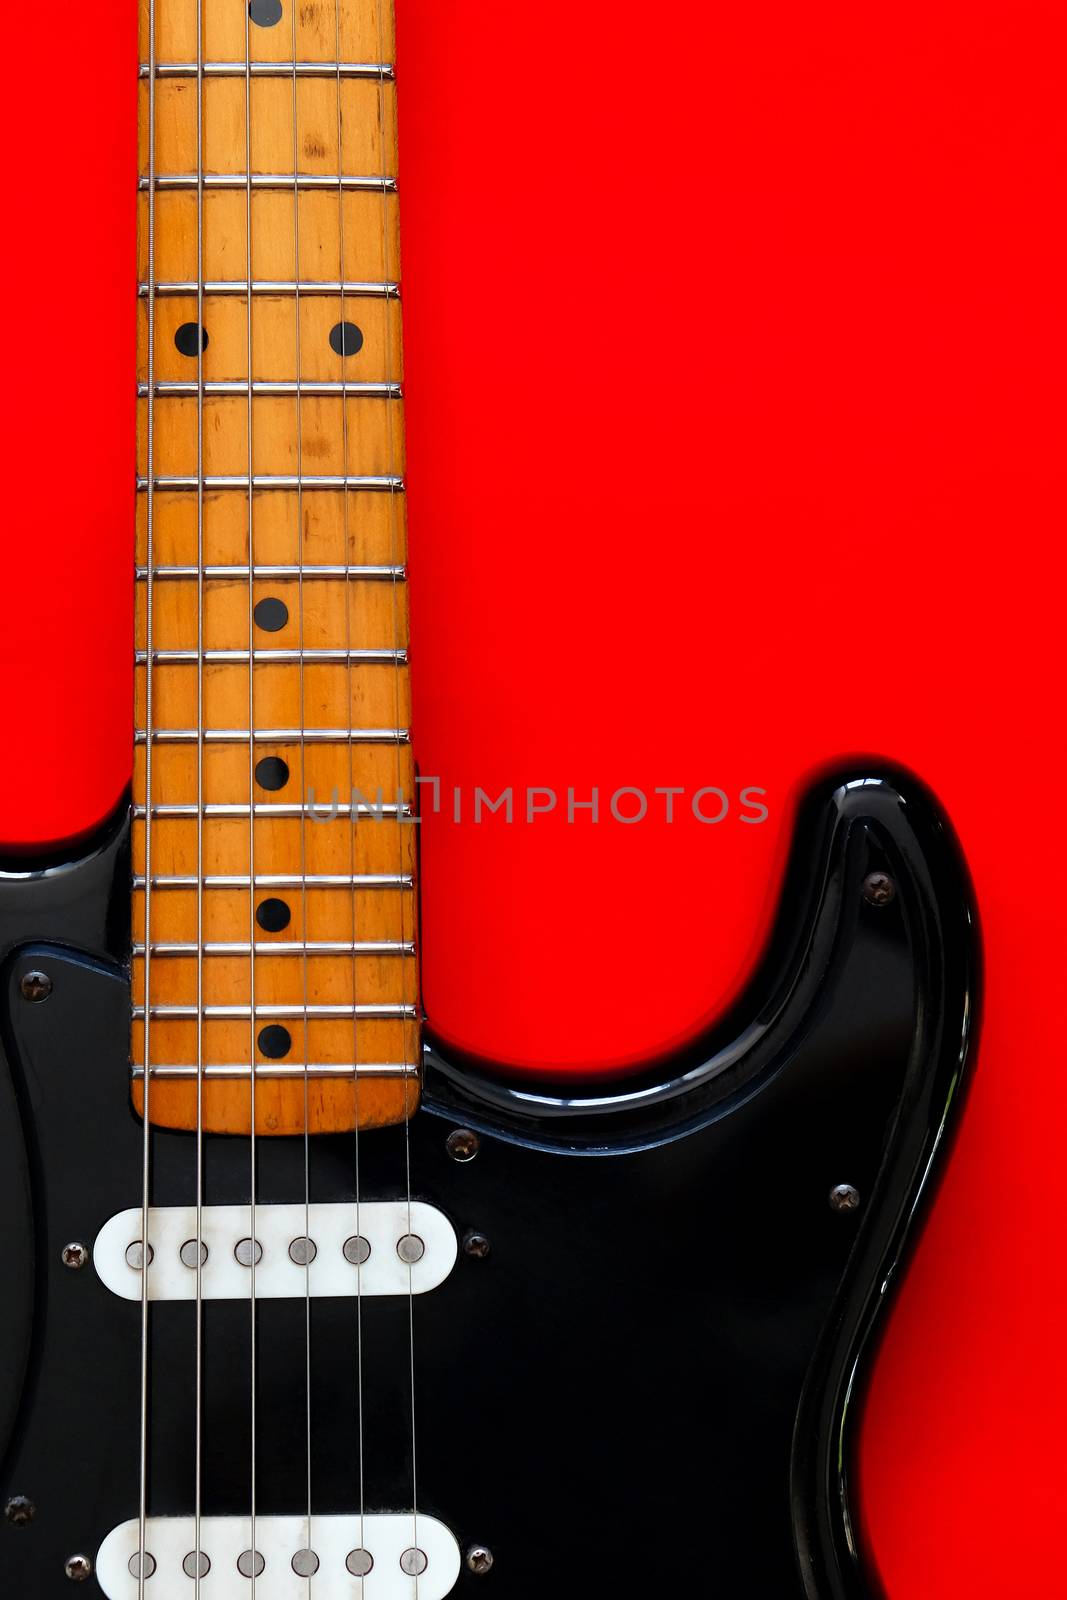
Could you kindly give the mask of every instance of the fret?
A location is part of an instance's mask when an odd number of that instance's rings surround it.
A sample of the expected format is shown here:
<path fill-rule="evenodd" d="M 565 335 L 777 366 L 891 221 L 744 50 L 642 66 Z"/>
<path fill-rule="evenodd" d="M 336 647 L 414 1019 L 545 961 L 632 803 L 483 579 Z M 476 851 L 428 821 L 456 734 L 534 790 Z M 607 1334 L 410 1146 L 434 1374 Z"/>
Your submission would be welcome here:
<path fill-rule="evenodd" d="M 245 744 L 250 742 L 275 744 L 344 743 L 386 744 L 406 743 L 410 736 L 406 728 L 263 728 L 247 729 L 200 727 L 196 728 L 154 728 L 151 732 L 152 744 L 206 743 Z M 145 744 L 147 737 L 146 729 L 135 729 L 135 744 Z"/>
<path fill-rule="evenodd" d="M 376 801 L 353 805 L 330 801 L 313 804 L 257 802 L 251 807 L 246 803 L 233 802 L 213 803 L 159 803 L 152 806 L 152 819 L 167 818 L 195 819 L 263 817 L 279 819 L 306 817 L 322 819 L 327 811 L 338 817 L 378 816 L 391 818 L 413 816 L 411 805 Z M 132 809 L 134 820 L 143 820 L 148 813 L 145 805 L 137 802 Z"/>
<path fill-rule="evenodd" d="M 394 953 L 383 963 L 383 955 L 372 950 L 379 941 L 369 941 L 371 951 L 361 950 L 360 943 L 341 940 L 308 941 L 322 946 L 305 964 L 303 944 L 298 955 L 280 953 L 270 942 L 257 941 L 254 953 L 246 941 L 226 940 L 204 941 L 218 947 L 197 961 L 195 940 L 169 940 L 170 955 L 167 962 L 168 1000 L 160 1003 L 186 1007 L 179 1015 L 196 1015 L 197 983 L 201 982 L 205 1017 L 220 1018 L 229 1007 L 234 1017 L 250 1018 L 251 995 L 230 995 L 232 977 L 247 968 L 249 954 L 257 955 L 257 973 L 272 980 L 273 994 L 269 1001 L 255 995 L 255 1014 L 266 1017 L 303 1016 L 305 1007 L 314 1007 L 307 1015 L 320 1019 L 350 1018 L 352 1004 L 383 1008 L 381 1016 L 410 1016 L 415 1002 L 414 973 L 403 971 L 404 959 Z M 132 971 L 136 1016 L 143 1017 L 144 987 L 144 944 L 140 941 L 142 955 L 135 956 Z M 345 978 L 347 993 L 340 999 L 329 998 L 335 978 Z M 380 979 L 386 974 L 392 989 L 387 996 L 380 992 Z M 387 950 L 404 949 L 403 941 L 386 941 Z M 290 939 L 287 944 L 296 947 L 300 942 Z"/>
<path fill-rule="evenodd" d="M 323 279 L 374 282 L 397 279 L 399 200 L 395 193 L 319 190 L 275 191 L 254 189 L 250 197 L 242 190 L 206 190 L 201 197 L 192 190 L 156 190 L 154 200 L 157 222 L 157 244 L 153 273 L 149 273 L 143 238 L 148 209 L 148 191 L 139 191 L 136 202 L 141 216 L 142 243 L 137 265 L 138 281 L 197 281 L 201 270 L 197 250 L 197 215 L 203 214 L 203 276 L 206 281 L 247 278 L 246 208 L 250 199 L 252 218 L 251 260 L 253 280 Z M 294 211 L 299 218 L 300 262 L 296 260 Z"/>
<path fill-rule="evenodd" d="M 250 887 L 274 889 L 326 888 L 335 889 L 411 889 L 414 880 L 411 874 L 401 873 L 359 874 L 329 873 L 293 874 L 256 872 L 254 884 L 247 874 L 206 874 L 199 880 L 195 874 L 152 875 L 152 889 L 195 889 L 200 881 L 205 889 L 246 889 Z M 145 886 L 144 874 L 134 873 L 132 882 L 135 889 L 143 890 Z"/>
<path fill-rule="evenodd" d="M 157 62 L 195 63 L 199 53 L 207 61 L 239 64 L 243 75 L 246 49 L 250 45 L 253 62 L 291 73 L 293 59 L 336 71 L 336 60 L 377 66 L 394 60 L 393 6 L 372 0 L 341 0 L 339 5 L 300 4 L 295 10 L 295 41 L 288 16 L 278 27 L 247 29 L 247 7 L 233 5 L 230 0 L 201 0 L 202 51 L 197 52 L 197 0 L 157 0 L 154 56 Z M 146 8 L 141 7 L 139 60 L 147 62 L 150 58 Z"/>
<path fill-rule="evenodd" d="M 250 485 L 255 492 L 300 489 L 306 491 L 342 490 L 397 493 L 404 489 L 403 480 L 398 476 L 369 475 L 254 474 L 252 478 L 241 474 L 206 475 L 202 477 L 191 475 L 154 476 L 153 485 L 156 490 L 188 492 L 197 490 L 202 482 L 206 492 L 248 489 Z M 136 489 L 142 493 L 148 486 L 147 477 L 137 476 Z"/>
<path fill-rule="evenodd" d="M 248 189 L 247 160 L 253 189 L 319 188 L 332 191 L 361 189 L 376 194 L 396 192 L 394 83 L 378 74 L 366 79 L 308 75 L 286 82 L 251 73 L 247 99 L 250 108 L 249 149 L 243 138 L 246 104 L 246 84 L 223 75 L 207 75 L 199 88 L 165 77 L 156 81 L 157 136 L 154 166 L 158 187 L 200 189 L 198 170 L 203 172 L 204 190 L 223 188 L 244 192 Z M 143 116 L 147 111 L 148 83 L 142 79 L 139 91 Z M 147 188 L 147 161 L 142 158 L 138 173 Z M 201 102 L 201 140 L 197 138 L 197 100 Z M 235 125 L 243 136 L 234 139 Z"/>
<path fill-rule="evenodd" d="M 289 80 L 293 78 L 362 79 L 377 81 L 394 81 L 395 73 L 392 64 L 384 62 L 310 61 L 252 61 L 247 68 L 253 78 L 278 78 Z M 200 74 L 207 78 L 231 78 L 245 80 L 246 61 L 204 61 L 201 65 L 194 61 L 156 61 L 155 72 L 156 79 L 195 78 Z M 149 63 L 143 60 L 139 67 L 139 79 L 146 80 L 152 75 Z"/>
<path fill-rule="evenodd" d="M 151 1008 L 152 1018 L 194 1018 L 201 1014 L 207 1019 L 222 1020 L 263 1019 L 286 1020 L 342 1020 L 364 1018 L 384 1019 L 391 1018 L 415 1018 L 415 1006 L 402 1004 L 298 1005 L 265 1003 L 253 1006 L 239 1005 L 154 1004 Z M 133 1020 L 143 1020 L 145 1012 L 143 1005 L 133 1005 Z"/>
<path fill-rule="evenodd" d="M 298 172 L 294 173 L 158 173 L 152 183 L 146 176 L 138 180 L 139 189 L 143 192 L 153 188 L 157 191 L 200 190 L 228 191 L 265 190 L 285 191 L 300 190 L 318 190 L 335 192 L 342 190 L 376 193 L 395 193 L 397 187 L 395 178 L 379 175 L 330 174 Z"/>
<path fill-rule="evenodd" d="M 251 656 L 255 663 L 274 664 L 346 664 L 401 665 L 407 663 L 407 651 L 403 649 L 343 648 L 274 649 L 261 647 L 251 652 L 246 649 L 207 649 L 202 652 L 204 664 L 247 664 Z M 194 649 L 159 649 L 152 652 L 153 663 L 165 665 L 195 665 L 202 656 Z M 139 666 L 147 663 L 147 650 L 135 650 L 135 661 Z"/>
<path fill-rule="evenodd" d="M 417 1105 L 420 1051 L 414 886 L 415 840 L 408 672 L 402 361 L 391 9 L 359 0 L 297 7 L 286 28 L 251 28 L 254 59 L 245 73 L 246 6 L 172 0 L 157 8 L 154 84 L 141 66 L 142 157 L 136 185 L 139 210 L 133 836 L 133 1105 L 151 1083 L 151 1121 L 192 1128 L 199 1100 L 205 1128 L 247 1133 L 254 1117 L 258 1132 L 301 1132 L 307 1105 L 316 1131 L 403 1120 Z M 150 88 L 155 109 L 155 160 L 149 171 L 145 138 Z M 203 17 L 204 82 L 195 64 L 197 15 Z M 145 240 L 151 213 L 155 239 L 151 265 Z M 141 61 L 150 57 L 142 12 Z"/>
<path fill-rule="evenodd" d="M 251 384 L 252 398 L 317 398 L 321 397 L 395 399 L 402 398 L 402 386 L 397 384 L 351 381 L 318 381 L 303 378 L 299 383 L 295 380 L 276 381 L 258 380 Z M 206 380 L 202 386 L 205 397 L 247 397 L 250 388 L 247 380 Z M 195 398 L 199 391 L 196 381 L 169 380 L 156 382 L 152 387 L 153 394 L 160 398 Z M 149 390 L 147 383 L 137 383 L 138 398 L 148 398 Z"/>
<path fill-rule="evenodd" d="M 302 1080 L 305 1076 L 312 1079 L 344 1079 L 401 1078 L 418 1079 L 421 1073 L 420 1064 L 395 1062 L 383 1063 L 361 1062 L 353 1066 L 339 1063 L 310 1063 L 304 1065 L 264 1062 L 257 1062 L 255 1066 L 256 1080 Z M 206 1080 L 248 1080 L 252 1074 L 247 1063 L 205 1063 L 201 1071 Z M 195 1080 L 198 1074 L 197 1064 L 154 1064 L 150 1070 L 150 1079 Z M 144 1080 L 143 1065 L 134 1064 L 131 1077 Z"/>
<path fill-rule="evenodd" d="M 382 384 L 402 382 L 400 353 L 401 305 L 397 296 L 376 296 L 355 300 L 335 294 L 237 296 L 204 294 L 202 306 L 194 293 L 153 299 L 156 330 L 156 380 L 194 382 L 198 379 L 195 343 L 183 346 L 178 334 L 202 321 L 208 337 L 202 364 L 204 381 L 248 381 L 248 318 L 252 319 L 252 381 L 320 381 L 361 380 Z M 366 416 L 384 430 L 395 407 L 384 406 L 365 395 L 346 396 L 350 427 L 350 471 L 359 470 L 365 455 L 357 419 Z M 291 450 L 295 442 L 295 415 L 277 402 L 257 402 L 254 411 L 262 444 L 265 419 L 285 416 Z M 148 296 L 138 296 L 138 381 L 146 382 Z M 330 342 L 341 322 L 358 331 L 358 348 L 341 357 Z M 189 408 L 168 403 L 165 428 L 186 427 L 192 440 L 196 437 Z M 323 408 L 336 452 L 341 448 L 340 409 Z M 402 433 L 394 416 L 388 436 L 402 459 Z M 247 409 L 221 401 L 219 414 Z M 306 421 L 319 413 L 316 407 L 308 407 Z M 275 433 L 270 432 L 270 455 L 274 453 Z M 215 276 L 205 271 L 206 282 Z"/>
<path fill-rule="evenodd" d="M 361 1061 L 354 1067 L 342 1066 L 341 1062 L 310 1061 L 304 1066 L 288 1066 L 282 1061 L 257 1061 L 255 1078 L 401 1078 L 418 1078 L 422 1071 L 417 1061 Z M 246 1080 L 252 1076 L 249 1068 L 239 1061 L 208 1061 L 202 1069 L 204 1078 L 236 1078 Z M 149 1078 L 197 1078 L 197 1064 L 193 1062 L 170 1062 L 150 1068 Z M 133 1066 L 133 1078 L 144 1078 L 144 1066 Z"/>
<path fill-rule="evenodd" d="M 399 297 L 400 287 L 396 281 L 367 282 L 352 280 L 342 282 L 334 280 L 254 280 L 251 286 L 252 296 L 293 296 L 324 295 L 359 299 Z M 247 297 L 249 290 L 248 280 L 219 280 L 205 279 L 203 285 L 204 296 Z M 198 291 L 198 281 L 156 281 L 153 292 L 158 299 L 177 296 L 196 296 Z M 142 281 L 137 288 L 140 298 L 147 298 L 153 286 Z"/>
<path fill-rule="evenodd" d="M 348 579 L 362 581 L 381 581 L 404 582 L 407 570 L 402 566 L 370 566 L 309 564 L 305 565 L 258 564 L 254 566 L 229 564 L 225 565 L 205 565 L 202 569 L 191 565 L 153 566 L 152 575 L 155 580 L 195 580 L 202 570 L 205 580 L 260 579 Z M 136 566 L 134 578 L 141 583 L 148 579 L 148 567 Z"/>
<path fill-rule="evenodd" d="M 415 865 L 415 829 L 410 820 L 389 816 L 358 815 L 354 829 L 347 814 L 328 815 L 331 793 L 344 792 L 341 783 L 323 784 L 309 780 L 307 786 L 319 803 L 319 815 L 314 820 L 297 817 L 254 817 L 255 851 L 266 867 L 274 865 L 274 858 L 310 880 L 321 874 L 391 875 L 410 874 Z M 248 876 L 249 824 L 247 817 L 154 817 L 153 834 L 157 870 L 196 872 L 195 849 L 199 832 L 203 842 L 202 874 Z M 353 937 L 350 926 L 322 929 L 324 937 Z M 148 822 L 142 817 L 134 823 L 135 843 L 139 848 Z M 186 796 L 195 796 L 195 781 L 183 785 Z M 302 787 L 298 770 L 291 785 L 298 793 Z M 249 928 L 236 929 L 233 936 L 250 937 Z M 158 790 L 157 775 L 153 770 L 153 785 Z"/>
<path fill-rule="evenodd" d="M 402 406 L 383 395 L 289 395 L 253 396 L 253 469 L 256 489 L 324 492 L 378 494 L 403 491 Z M 164 430 L 154 450 L 156 483 L 180 495 L 196 484 L 199 472 L 217 488 L 248 489 L 247 396 L 205 394 L 203 406 L 205 440 L 200 461 L 197 455 L 197 402 L 195 393 L 158 399 L 154 407 L 157 430 Z M 386 531 L 395 545 L 399 531 L 386 527 L 376 556 L 362 558 L 352 551 L 320 556 L 291 537 L 285 556 L 274 556 L 257 547 L 256 560 L 272 563 L 395 565 L 396 551 L 383 548 Z M 138 475 L 143 485 L 147 476 L 146 399 L 138 402 L 140 429 Z M 248 548 L 230 557 L 208 547 L 202 557 L 207 564 L 245 564 Z M 188 546 L 185 557 L 172 557 L 157 545 L 156 564 L 189 564 L 200 556 L 195 546 Z M 366 514 L 354 519 L 350 502 L 348 519 L 353 539 L 371 521 Z M 247 510 L 242 526 L 247 546 Z M 349 457 L 345 461 L 344 440 L 347 432 Z M 343 522 L 343 497 L 336 502 Z"/>
<path fill-rule="evenodd" d="M 215 956 L 247 956 L 251 954 L 289 957 L 355 955 L 412 957 L 415 953 L 414 941 L 381 940 L 375 941 L 316 940 L 304 941 L 256 941 L 254 946 L 246 941 L 208 941 L 199 946 L 194 942 L 176 942 L 152 941 L 152 956 L 195 956 L 200 949 L 206 959 Z M 132 948 L 134 957 L 144 956 L 146 948 L 145 943 L 135 941 Z"/>

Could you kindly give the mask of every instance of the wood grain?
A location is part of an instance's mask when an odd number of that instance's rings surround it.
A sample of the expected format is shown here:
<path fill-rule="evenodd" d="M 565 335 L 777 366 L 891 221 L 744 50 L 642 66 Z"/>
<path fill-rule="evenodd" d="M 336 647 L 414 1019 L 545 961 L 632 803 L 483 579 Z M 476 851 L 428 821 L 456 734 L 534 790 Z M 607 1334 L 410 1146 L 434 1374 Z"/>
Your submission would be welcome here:
<path fill-rule="evenodd" d="M 153 888 L 134 890 L 133 1104 L 143 1112 L 143 1062 L 151 1064 L 147 1116 L 158 1125 L 206 1130 L 248 1134 L 336 1131 L 402 1121 L 417 1105 L 419 1044 L 406 592 L 404 494 L 387 490 L 157 490 L 138 493 L 136 561 L 153 572 L 150 619 L 146 573 L 136 584 L 136 726 L 153 737 L 135 748 L 134 873 L 143 876 L 148 855 Z M 194 292 L 138 299 L 138 477 L 283 475 L 399 478 L 404 469 L 402 400 L 357 387 L 401 382 L 401 316 L 395 294 L 245 293 L 198 297 Z M 232 192 L 139 194 L 139 280 L 149 280 L 148 220 L 154 206 L 156 283 L 209 281 L 285 281 L 395 285 L 399 277 L 396 194 L 331 190 L 254 192 Z M 240 63 L 242 73 L 203 82 L 200 157 L 205 174 L 244 174 L 247 120 L 252 173 L 393 177 L 397 166 L 394 86 L 386 79 L 256 78 L 246 99 L 244 7 L 204 0 L 204 59 Z M 272 28 L 250 27 L 253 60 L 391 60 L 392 7 L 377 0 L 305 0 Z M 156 175 L 197 172 L 197 81 L 157 79 L 155 97 Z M 157 0 L 157 62 L 196 61 L 196 0 Z M 157 384 L 256 381 L 348 383 L 357 391 L 322 395 L 170 395 Z M 292 566 L 287 576 L 169 577 L 168 567 Z M 291 876 L 294 887 L 204 886 L 213 877 Z M 258 1036 L 267 1023 L 285 1027 L 291 1043 L 282 1058 L 264 1055 Z M 258 926 L 255 912 L 268 899 L 284 901 L 290 920 L 276 932 Z M 254 621 L 254 606 L 268 597 L 284 603 L 285 625 L 270 631 Z M 179 331 L 203 311 L 203 357 L 182 353 Z M 156 652 L 238 651 L 226 662 L 158 660 Z M 330 344 L 337 323 L 358 327 L 360 349 L 342 356 Z M 149 83 L 141 81 L 141 174 L 148 176 Z M 236 740 L 172 742 L 169 733 L 199 729 L 242 733 Z M 281 786 L 267 789 L 255 770 L 267 756 L 284 761 Z M 389 568 L 384 575 L 316 575 L 317 566 Z M 308 1076 L 308 1063 L 349 1070 L 341 1077 Z M 302 730 L 342 730 L 330 743 L 302 737 Z M 364 810 L 354 825 L 344 813 L 354 793 Z M 147 7 L 142 5 L 142 60 L 148 60 Z M 308 883 L 326 874 L 351 880 L 343 886 Z M 161 883 L 168 877 L 200 880 L 198 889 Z M 315 816 L 265 812 L 313 805 Z M 305 652 L 327 650 L 345 657 L 315 662 Z M 143 1021 L 147 965 L 153 1016 Z M 258 736 L 270 728 L 293 731 L 278 741 Z M 149 373 L 149 319 L 154 324 L 154 362 Z M 176 1006 L 190 1015 L 157 1015 L 154 1008 Z M 224 1066 L 242 1075 L 215 1078 L 209 1069 Z"/>

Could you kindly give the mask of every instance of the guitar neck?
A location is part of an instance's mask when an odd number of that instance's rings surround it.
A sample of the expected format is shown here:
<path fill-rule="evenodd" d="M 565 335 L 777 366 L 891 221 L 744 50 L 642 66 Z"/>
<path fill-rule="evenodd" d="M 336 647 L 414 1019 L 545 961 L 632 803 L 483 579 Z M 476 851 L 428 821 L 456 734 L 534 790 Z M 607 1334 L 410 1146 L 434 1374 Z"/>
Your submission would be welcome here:
<path fill-rule="evenodd" d="M 263 1133 L 335 1131 L 403 1120 L 417 1104 L 419 1054 L 408 663 L 392 15 L 389 0 L 280 8 L 274 0 L 238 6 L 215 0 L 155 0 L 153 27 L 142 6 L 139 264 L 137 591 L 134 870 L 133 1099 L 155 1125 Z"/>

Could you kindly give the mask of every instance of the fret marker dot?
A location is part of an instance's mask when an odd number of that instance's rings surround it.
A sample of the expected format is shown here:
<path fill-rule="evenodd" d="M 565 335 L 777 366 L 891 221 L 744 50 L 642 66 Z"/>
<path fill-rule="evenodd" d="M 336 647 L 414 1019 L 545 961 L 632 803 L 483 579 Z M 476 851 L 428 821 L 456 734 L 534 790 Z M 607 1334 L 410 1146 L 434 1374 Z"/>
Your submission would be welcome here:
<path fill-rule="evenodd" d="M 283 14 L 283 8 L 281 0 L 250 0 L 248 9 L 251 21 L 258 26 L 269 27 L 276 25 L 281 19 Z"/>
<path fill-rule="evenodd" d="M 256 625 L 264 631 L 273 632 L 279 631 L 287 624 L 289 617 L 288 609 L 283 601 L 275 597 L 261 599 L 255 606 L 253 614 Z"/>
<path fill-rule="evenodd" d="M 281 1025 L 271 1024 L 261 1029 L 258 1036 L 258 1045 L 263 1056 L 269 1059 L 282 1059 L 290 1050 L 292 1041 L 289 1031 Z"/>
<path fill-rule="evenodd" d="M 357 354 L 363 346 L 364 338 L 362 330 L 352 322 L 344 321 L 336 324 L 330 331 L 329 342 L 332 349 L 336 354 L 344 356 Z"/>
<path fill-rule="evenodd" d="M 256 920 L 260 928 L 269 932 L 280 932 L 290 924 L 291 912 L 289 906 L 281 899 L 272 897 L 261 902 L 256 911 Z"/>
<path fill-rule="evenodd" d="M 175 332 L 174 339 L 175 346 L 182 355 L 195 358 L 199 350 L 206 350 L 209 343 L 209 336 L 205 327 L 202 331 L 196 322 L 188 322 L 180 325 Z"/>
<path fill-rule="evenodd" d="M 255 771 L 256 782 L 264 789 L 270 791 L 280 790 L 289 781 L 289 765 L 280 757 L 272 756 L 263 758 L 256 764 Z"/>

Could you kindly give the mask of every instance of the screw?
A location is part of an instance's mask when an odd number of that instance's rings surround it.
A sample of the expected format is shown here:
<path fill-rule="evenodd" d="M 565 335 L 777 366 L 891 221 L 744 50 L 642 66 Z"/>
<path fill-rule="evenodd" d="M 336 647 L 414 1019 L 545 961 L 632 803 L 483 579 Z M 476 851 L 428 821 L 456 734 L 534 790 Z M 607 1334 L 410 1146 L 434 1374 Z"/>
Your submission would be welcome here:
<path fill-rule="evenodd" d="M 4 1514 L 7 1520 L 15 1526 L 20 1527 L 28 1525 L 36 1515 L 36 1505 L 32 1500 L 23 1495 L 15 1495 L 8 1499 L 4 1508 Z"/>
<path fill-rule="evenodd" d="M 21 994 L 28 1002 L 39 1002 L 48 998 L 52 992 L 53 982 L 47 974 L 39 970 L 33 969 L 24 974 L 20 983 Z"/>
<path fill-rule="evenodd" d="M 863 885 L 863 896 L 868 903 L 877 907 L 883 907 L 892 902 L 896 894 L 896 886 L 894 881 L 885 871 L 873 871 L 866 876 Z"/>
<path fill-rule="evenodd" d="M 831 1209 L 838 1213 L 844 1214 L 853 1212 L 859 1208 L 861 1201 L 859 1191 L 852 1184 L 838 1184 L 830 1191 L 829 1202 Z"/>
<path fill-rule="evenodd" d="M 85 1581 L 91 1576 L 93 1568 L 90 1558 L 83 1554 L 74 1554 L 66 1560 L 64 1569 L 66 1577 L 72 1581 L 77 1582 Z"/>
<path fill-rule="evenodd" d="M 490 1252 L 491 1247 L 490 1242 L 484 1234 L 472 1231 L 467 1233 L 463 1241 L 463 1247 L 465 1254 L 475 1259 L 485 1259 Z"/>
<path fill-rule="evenodd" d="M 469 1570 L 473 1573 L 479 1575 L 486 1575 L 494 1565 L 494 1557 L 490 1549 L 484 1545 L 474 1544 L 468 1550 L 466 1556 L 466 1563 Z"/>
<path fill-rule="evenodd" d="M 65 1245 L 61 1252 L 61 1260 L 66 1267 L 76 1271 L 85 1266 L 89 1259 L 90 1252 L 86 1245 L 80 1242 L 72 1242 Z"/>
<path fill-rule="evenodd" d="M 446 1143 L 446 1148 L 450 1157 L 459 1162 L 467 1162 L 473 1160 L 478 1153 L 480 1142 L 477 1134 L 471 1130 L 465 1129 L 456 1129 L 449 1134 Z"/>

